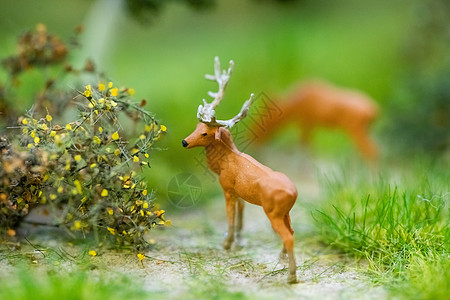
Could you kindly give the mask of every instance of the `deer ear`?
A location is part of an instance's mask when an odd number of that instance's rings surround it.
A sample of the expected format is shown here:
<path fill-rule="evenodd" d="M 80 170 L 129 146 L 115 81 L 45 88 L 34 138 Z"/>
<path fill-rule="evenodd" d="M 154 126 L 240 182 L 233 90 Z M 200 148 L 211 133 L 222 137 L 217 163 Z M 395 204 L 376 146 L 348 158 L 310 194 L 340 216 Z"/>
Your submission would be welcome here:
<path fill-rule="evenodd" d="M 215 139 L 216 141 L 220 141 L 221 140 L 222 132 L 223 128 L 221 127 L 220 127 L 216 130 L 215 135 Z"/>

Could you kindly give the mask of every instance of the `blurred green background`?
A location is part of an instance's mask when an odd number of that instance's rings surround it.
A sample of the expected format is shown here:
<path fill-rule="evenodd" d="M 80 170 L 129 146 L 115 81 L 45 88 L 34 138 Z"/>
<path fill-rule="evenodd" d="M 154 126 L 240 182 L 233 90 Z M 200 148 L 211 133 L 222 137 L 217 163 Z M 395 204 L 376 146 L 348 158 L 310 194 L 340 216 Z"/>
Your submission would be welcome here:
<path fill-rule="evenodd" d="M 188 151 L 181 147 L 181 140 L 195 129 L 197 108 L 203 98 L 209 99 L 207 91 L 216 89 L 216 84 L 204 80 L 204 74 L 213 72 L 213 60 L 215 55 L 220 56 L 224 69 L 230 59 L 234 59 L 235 67 L 225 98 L 217 112 L 219 119 L 227 119 L 235 115 L 252 91 L 256 94 L 263 92 L 273 100 L 289 91 L 294 84 L 304 79 L 321 78 L 343 86 L 359 89 L 373 97 L 382 107 L 382 118 L 376 125 L 373 132 L 381 146 L 381 151 L 386 152 L 388 147 L 383 139 L 383 124 L 395 122 L 387 112 L 398 94 L 407 75 L 415 71 L 408 56 L 408 48 L 419 22 L 424 21 L 427 11 L 420 0 L 365 1 L 351 0 L 340 1 L 324 0 L 283 1 L 221 0 L 205 10 L 194 10 L 182 2 L 170 2 L 148 23 L 141 23 L 122 6 L 113 7 L 121 1 L 68 1 L 46 0 L 34 1 L 17 0 L 2 2 L 0 10 L 0 57 L 6 57 L 14 51 L 17 36 L 39 23 L 46 24 L 49 32 L 57 34 L 66 40 L 78 24 L 85 24 L 84 48 L 73 53 L 72 60 L 76 63 L 87 57 L 95 57 L 98 68 L 106 73 L 117 84 L 135 88 L 137 99 L 147 98 L 147 107 L 169 130 L 158 146 L 167 150 L 153 152 L 152 168 L 146 176 L 156 190 L 159 201 L 165 202 L 167 198 L 167 185 L 172 177 L 181 172 L 191 172 L 204 181 L 204 197 L 220 192 L 218 183 L 208 183 L 211 179 L 196 162 L 194 158 L 202 158 L 200 148 Z M 319 156 L 334 158 L 356 155 L 356 151 L 347 138 L 339 132 L 320 131 L 315 141 L 314 151 Z M 297 131 L 289 129 L 271 141 L 268 152 L 277 153 L 282 160 L 283 151 L 290 151 L 299 144 Z M 258 148 L 250 147 L 247 151 L 259 158 Z M 275 159 L 266 163 L 276 168 L 278 164 Z M 31 103 L 31 99 L 18 99 L 18 103 Z M 102 32 L 102 25 L 107 24 L 107 30 Z M 5 80 L 5 74 L 0 74 L 0 79 Z M 293 152 L 299 156 L 303 152 Z"/>

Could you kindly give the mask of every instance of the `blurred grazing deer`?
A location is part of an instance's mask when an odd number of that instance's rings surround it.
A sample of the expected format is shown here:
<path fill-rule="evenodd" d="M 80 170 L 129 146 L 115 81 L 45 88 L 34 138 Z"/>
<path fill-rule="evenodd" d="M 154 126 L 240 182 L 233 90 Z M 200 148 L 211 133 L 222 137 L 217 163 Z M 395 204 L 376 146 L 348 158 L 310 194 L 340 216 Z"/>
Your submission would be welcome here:
<path fill-rule="evenodd" d="M 289 268 L 288 283 L 296 283 L 296 264 L 293 250 L 294 242 L 289 213 L 297 198 L 297 189 L 288 177 L 280 172 L 276 172 L 258 162 L 250 156 L 239 151 L 234 144 L 230 133 L 228 129 L 245 117 L 254 99 L 253 93 L 244 104 L 238 115 L 228 121 L 216 120 L 215 115 L 215 109 L 223 98 L 225 89 L 229 80 L 233 65 L 232 60 L 227 72 L 221 72 L 219 58 L 215 57 L 215 75 L 206 75 L 207 79 L 217 81 L 220 89 L 215 93 L 211 92 L 207 93 L 215 99 L 210 104 L 203 100 L 204 105 L 200 105 L 197 112 L 198 124 L 194 132 L 182 141 L 182 145 L 187 148 L 200 147 L 205 147 L 207 162 L 210 169 L 217 174 L 225 195 L 228 224 L 228 232 L 223 244 L 224 249 L 230 249 L 236 232 L 236 237 L 239 238 L 242 227 L 242 217 L 244 205 L 243 199 L 248 202 L 257 205 L 262 206 L 271 223 L 273 230 L 280 235 L 283 242 L 283 248 L 280 257 L 285 258 L 287 253 L 289 261 Z M 235 217 L 237 209 L 237 221 L 235 227 Z"/>
<path fill-rule="evenodd" d="M 355 90 L 339 88 L 327 83 L 318 81 L 311 81 L 301 85 L 290 94 L 285 101 L 281 101 L 276 104 L 277 108 L 269 107 L 253 130 L 261 143 L 284 124 L 288 122 L 295 122 L 301 129 L 301 140 L 304 146 L 308 146 L 311 141 L 314 129 L 321 127 L 325 127 L 341 129 L 348 134 L 364 157 L 369 160 L 376 160 L 378 155 L 377 147 L 370 137 L 368 132 L 371 124 L 378 115 L 378 107 L 376 103 L 366 95 Z"/>

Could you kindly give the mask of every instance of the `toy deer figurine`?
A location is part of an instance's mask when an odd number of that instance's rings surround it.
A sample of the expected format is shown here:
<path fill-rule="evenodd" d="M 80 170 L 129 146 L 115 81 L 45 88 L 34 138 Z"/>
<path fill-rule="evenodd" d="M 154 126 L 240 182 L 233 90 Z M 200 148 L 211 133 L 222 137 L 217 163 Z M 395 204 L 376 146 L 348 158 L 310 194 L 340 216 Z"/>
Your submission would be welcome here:
<path fill-rule="evenodd" d="M 339 88 L 327 83 L 319 81 L 310 81 L 301 85 L 288 95 L 286 101 L 277 102 L 277 109 L 272 107 L 265 113 L 254 129 L 255 134 L 259 137 L 258 141 L 261 142 L 265 139 L 277 129 L 287 122 L 292 122 L 298 125 L 301 129 L 302 137 L 301 141 L 307 147 L 311 141 L 313 130 L 319 127 L 324 127 L 341 129 L 348 134 L 364 157 L 368 160 L 376 160 L 378 155 L 377 147 L 370 137 L 368 130 L 370 125 L 374 121 L 378 114 L 378 107 L 376 103 L 366 95 L 358 91 L 354 90 Z M 270 113 L 277 110 L 281 113 Z"/>
<path fill-rule="evenodd" d="M 288 283 L 296 283 L 296 265 L 293 248 L 294 246 L 293 231 L 291 227 L 289 213 L 297 198 L 297 189 L 290 179 L 284 174 L 274 171 L 258 162 L 250 156 L 239 151 L 234 144 L 228 128 L 230 128 L 245 117 L 254 99 L 253 93 L 244 104 L 238 115 L 228 121 L 216 120 L 215 115 L 215 109 L 222 99 L 233 67 L 233 61 L 230 61 L 230 66 L 227 72 L 221 72 L 219 58 L 215 57 L 215 75 L 206 75 L 207 79 L 217 81 L 220 89 L 215 93 L 211 92 L 207 93 L 215 99 L 209 104 L 203 99 L 204 105 L 199 106 L 197 114 L 199 122 L 194 132 L 182 141 L 182 145 L 187 148 L 200 147 L 205 147 L 207 162 L 210 169 L 217 174 L 225 195 L 228 224 L 228 232 L 223 244 L 224 249 L 230 249 L 236 235 L 239 238 L 242 227 L 242 216 L 244 205 L 242 199 L 250 203 L 261 206 L 269 219 L 273 229 L 281 238 L 283 242 L 283 248 L 280 257 L 285 258 L 288 254 L 289 264 Z M 236 209 L 238 217 L 235 227 Z"/>

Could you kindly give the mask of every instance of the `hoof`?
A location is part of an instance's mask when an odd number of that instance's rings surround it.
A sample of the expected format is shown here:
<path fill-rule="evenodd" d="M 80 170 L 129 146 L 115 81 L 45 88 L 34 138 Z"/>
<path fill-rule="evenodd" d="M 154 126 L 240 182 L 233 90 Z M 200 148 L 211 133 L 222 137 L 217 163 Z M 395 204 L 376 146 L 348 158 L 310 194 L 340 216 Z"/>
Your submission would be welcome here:
<path fill-rule="evenodd" d="M 236 237 L 234 243 L 236 249 L 240 249 L 244 248 L 245 245 L 243 244 L 245 244 L 243 239 L 239 236 L 240 237 Z"/>
<path fill-rule="evenodd" d="M 293 284 L 298 283 L 298 281 L 296 275 L 297 274 L 289 274 L 288 277 L 287 281 L 289 284 Z"/>
<path fill-rule="evenodd" d="M 288 257 L 286 253 L 285 252 L 281 252 L 279 256 L 279 261 L 283 263 L 284 263 L 288 262 Z"/>
<path fill-rule="evenodd" d="M 223 247 L 225 250 L 230 250 L 232 243 L 233 242 L 225 241 L 224 240 Z"/>

